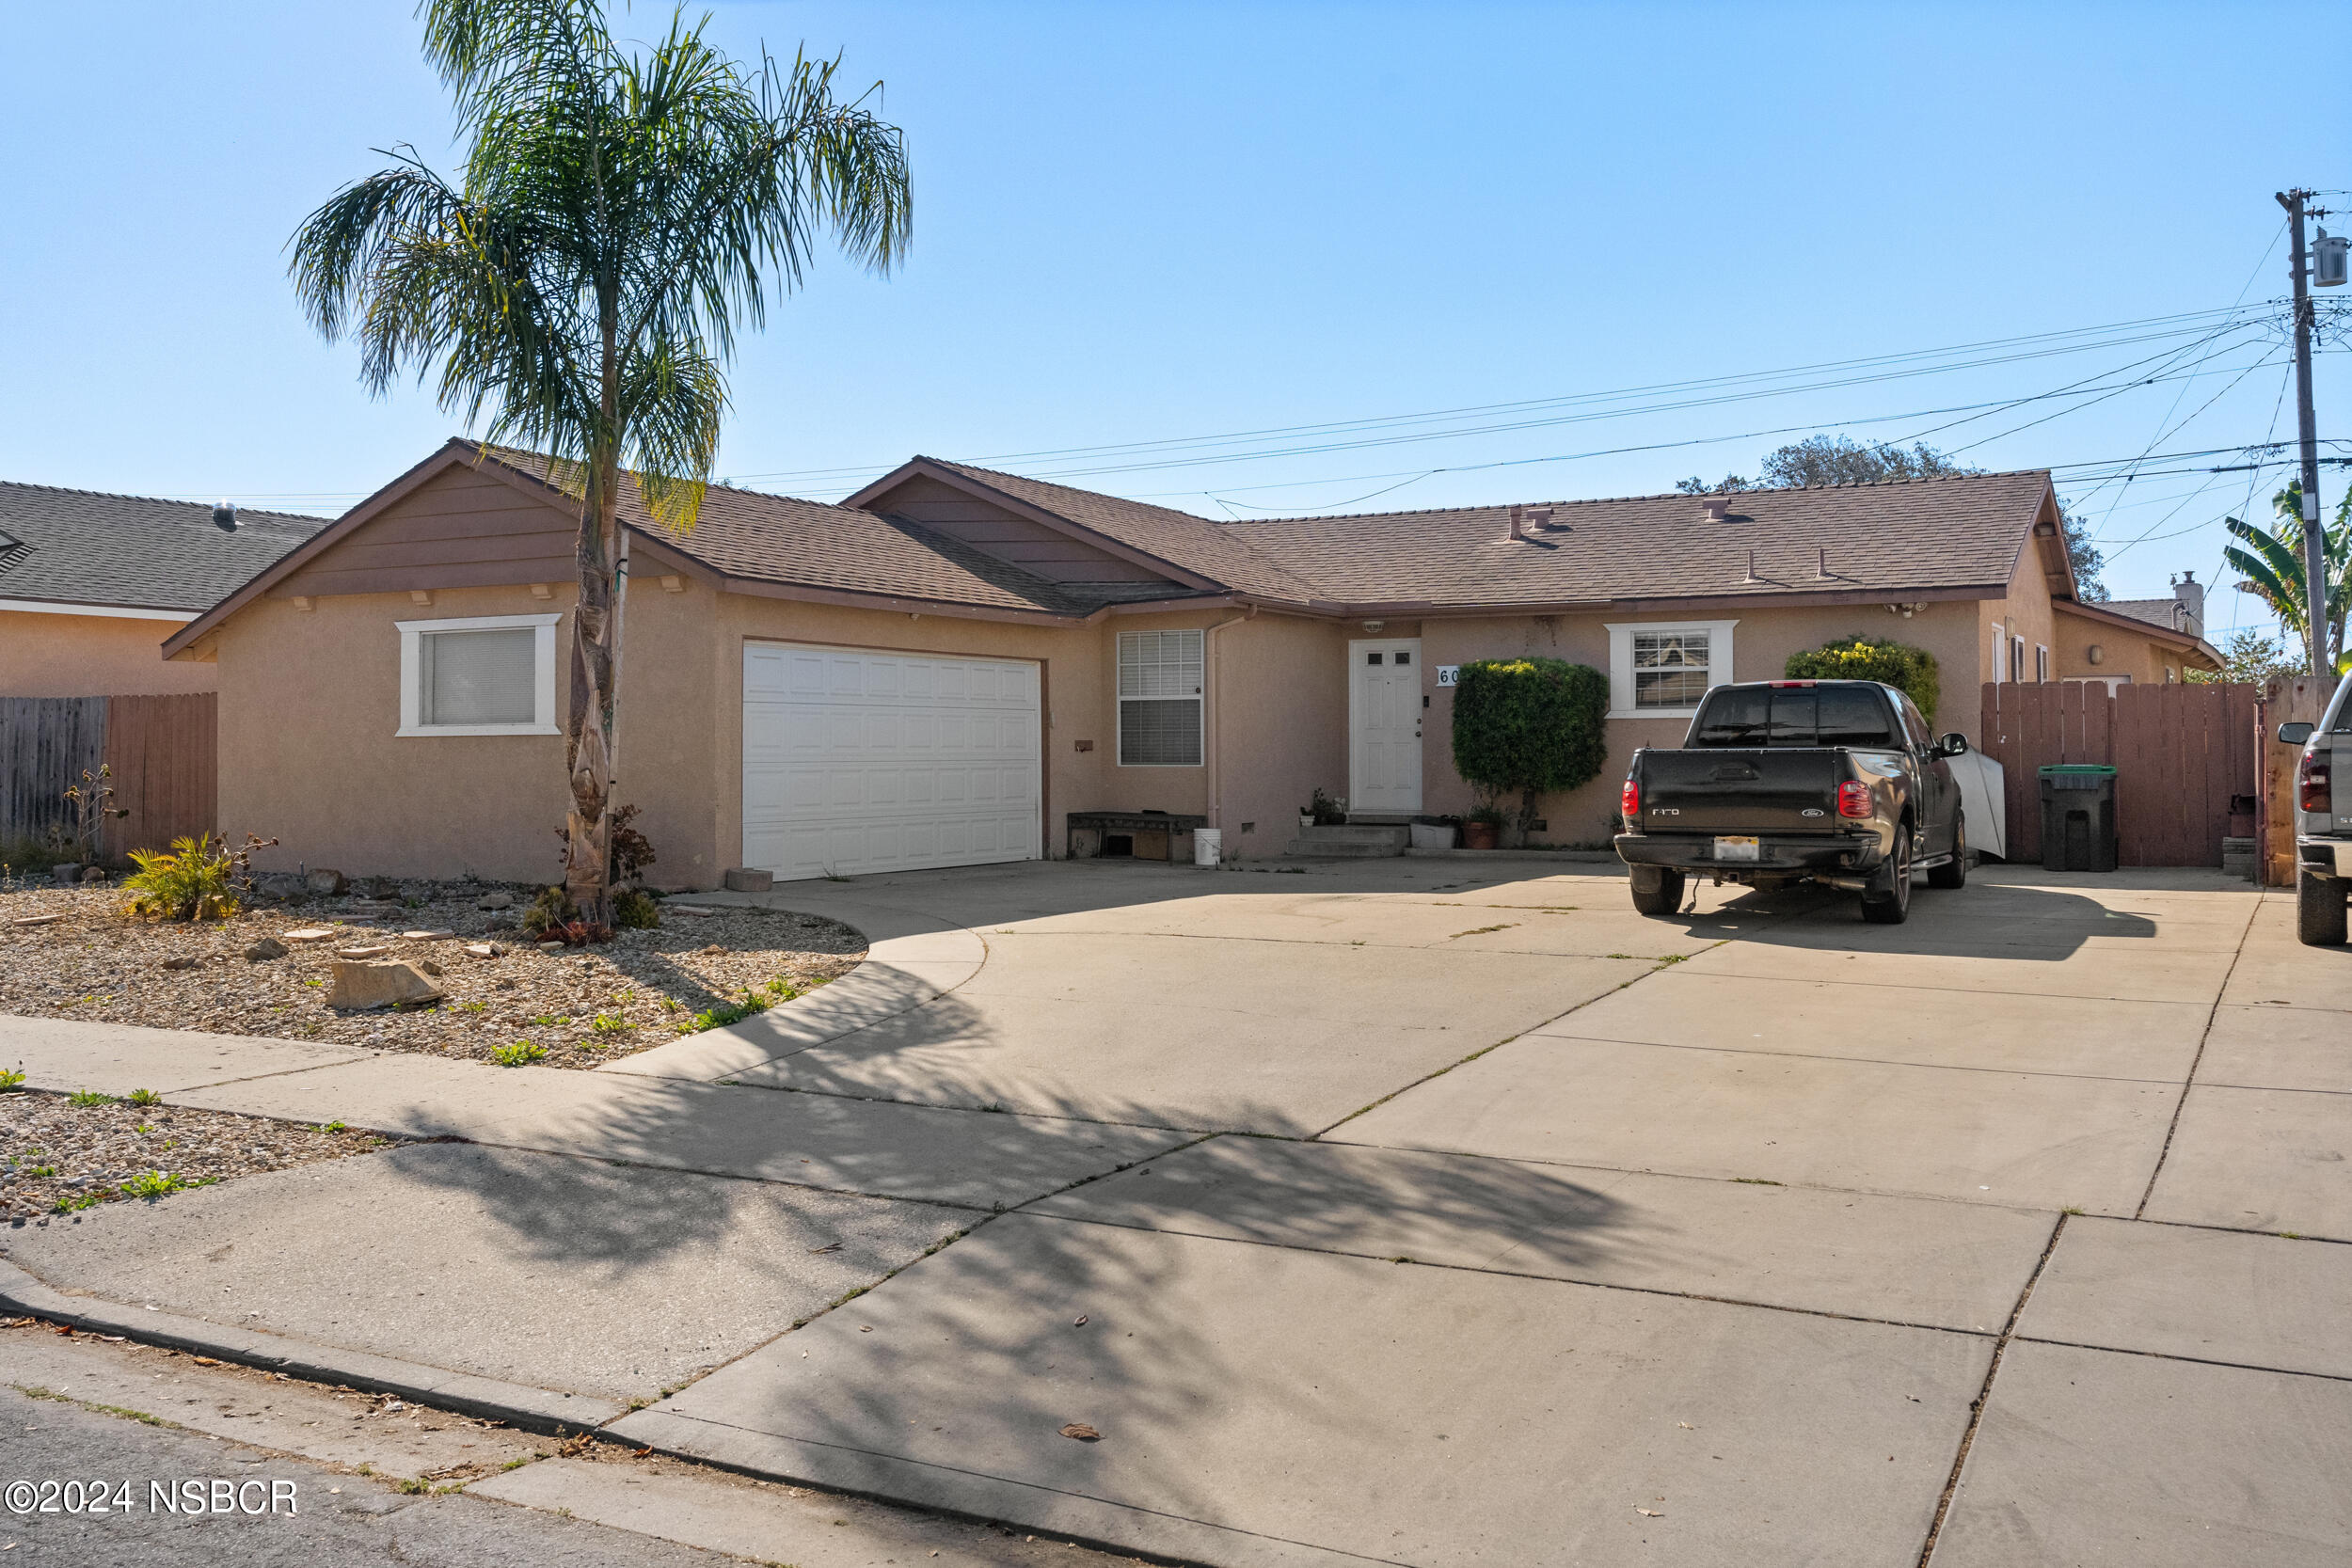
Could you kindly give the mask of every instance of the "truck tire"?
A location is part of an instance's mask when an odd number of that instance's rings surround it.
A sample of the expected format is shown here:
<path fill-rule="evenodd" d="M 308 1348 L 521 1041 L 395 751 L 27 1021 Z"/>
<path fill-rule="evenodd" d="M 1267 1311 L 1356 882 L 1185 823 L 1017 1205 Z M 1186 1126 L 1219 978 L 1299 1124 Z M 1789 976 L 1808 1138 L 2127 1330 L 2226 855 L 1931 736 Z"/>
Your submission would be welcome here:
<path fill-rule="evenodd" d="M 1637 912 L 1646 917 L 1671 917 L 1678 911 L 1685 893 L 1686 878 L 1682 870 L 1650 866 L 1631 867 L 1632 900 Z"/>
<path fill-rule="evenodd" d="M 1911 893 L 1913 856 L 1911 824 L 1906 820 L 1899 827 L 1897 834 L 1888 892 L 1883 895 L 1865 894 L 1860 906 L 1865 922 L 1878 924 L 1900 924 L 1907 920 Z"/>
<path fill-rule="evenodd" d="M 2297 885 L 2297 936 L 2304 945 L 2341 946 L 2347 942 L 2347 883 L 2343 879 L 2318 875 L 2307 868 L 2300 871 Z"/>
<path fill-rule="evenodd" d="M 1965 884 L 1967 872 L 1967 848 L 1964 828 L 1964 815 L 1955 814 L 1953 855 L 1946 863 L 1932 867 L 1926 873 L 1929 887 L 1947 890 L 1963 888 Z"/>

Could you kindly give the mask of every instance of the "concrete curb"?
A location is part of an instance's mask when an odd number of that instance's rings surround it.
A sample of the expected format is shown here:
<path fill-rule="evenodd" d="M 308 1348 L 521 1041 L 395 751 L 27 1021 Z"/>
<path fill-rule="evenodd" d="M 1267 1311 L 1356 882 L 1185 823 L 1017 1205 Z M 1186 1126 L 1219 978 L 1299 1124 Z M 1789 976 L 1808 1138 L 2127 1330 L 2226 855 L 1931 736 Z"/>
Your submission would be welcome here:
<path fill-rule="evenodd" d="M 555 1433 L 595 1430 L 627 1413 L 627 1406 L 594 1396 L 566 1394 L 354 1351 L 325 1346 L 261 1331 L 230 1328 L 200 1320 L 60 1292 L 13 1263 L 0 1261 L 0 1308 L 89 1331 L 215 1357 L 308 1381 L 383 1393 L 534 1432 Z"/>

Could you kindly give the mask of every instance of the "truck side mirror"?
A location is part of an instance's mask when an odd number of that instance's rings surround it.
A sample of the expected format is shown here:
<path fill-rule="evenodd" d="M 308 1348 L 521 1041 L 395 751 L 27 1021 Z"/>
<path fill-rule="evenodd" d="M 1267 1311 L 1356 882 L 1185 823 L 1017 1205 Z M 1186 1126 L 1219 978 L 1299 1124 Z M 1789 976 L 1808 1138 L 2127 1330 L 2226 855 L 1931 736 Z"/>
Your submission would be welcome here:
<path fill-rule="evenodd" d="M 2316 727 L 2312 723 L 2304 721 L 2292 721 L 2280 724 L 2275 736 L 2280 743 L 2299 746 L 2309 741 Z"/>
<path fill-rule="evenodd" d="M 1934 754 L 1943 757 L 1951 757 L 1965 754 L 1971 748 L 1964 735 L 1955 732 L 1942 736 L 1934 746 Z"/>

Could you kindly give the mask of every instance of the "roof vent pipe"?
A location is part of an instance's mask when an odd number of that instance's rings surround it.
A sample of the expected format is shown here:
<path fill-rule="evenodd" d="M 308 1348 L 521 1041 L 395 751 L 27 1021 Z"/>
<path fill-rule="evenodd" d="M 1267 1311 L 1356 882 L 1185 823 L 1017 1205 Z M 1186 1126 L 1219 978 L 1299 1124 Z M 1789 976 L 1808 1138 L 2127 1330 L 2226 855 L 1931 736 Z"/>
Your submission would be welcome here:
<path fill-rule="evenodd" d="M 212 519 L 215 525 L 224 531 L 233 532 L 238 527 L 237 509 L 233 502 L 225 499 L 216 501 L 212 508 Z"/>
<path fill-rule="evenodd" d="M 1728 499 L 1721 496 L 1711 496 L 1701 499 L 1702 520 L 1707 523 L 1721 523 L 1726 520 L 1728 514 Z"/>
<path fill-rule="evenodd" d="M 1531 539 L 1526 530 L 1524 509 L 1521 505 L 1514 504 L 1508 509 L 1509 530 L 1506 542 L 1526 542 Z"/>
<path fill-rule="evenodd" d="M 1763 580 L 1757 576 L 1756 551 L 1752 548 L 1747 551 L 1747 567 L 1745 575 L 1741 580 L 1743 584 L 1756 584 Z"/>
<path fill-rule="evenodd" d="M 1827 557 L 1826 546 L 1817 546 L 1817 577 L 1822 580 L 1829 580 L 1832 576 Z"/>

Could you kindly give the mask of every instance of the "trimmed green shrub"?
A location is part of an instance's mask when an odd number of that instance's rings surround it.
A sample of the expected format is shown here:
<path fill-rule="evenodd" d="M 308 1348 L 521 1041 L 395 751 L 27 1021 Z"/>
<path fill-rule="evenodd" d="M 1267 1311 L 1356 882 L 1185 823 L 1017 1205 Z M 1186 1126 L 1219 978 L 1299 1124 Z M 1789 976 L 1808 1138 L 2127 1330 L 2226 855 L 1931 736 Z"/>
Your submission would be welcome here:
<path fill-rule="evenodd" d="M 1523 831 L 1534 821 L 1538 795 L 1574 789 L 1597 777 L 1606 761 L 1605 724 L 1609 700 L 1608 679 L 1594 668 L 1557 659 L 1533 657 L 1479 661 L 1461 665 L 1454 704 L 1453 753 L 1456 772 L 1478 790 L 1487 805 L 1515 791 L 1520 796 L 1519 825 Z"/>
<path fill-rule="evenodd" d="M 1893 686 L 1909 696 L 1926 719 L 1934 721 L 1941 689 L 1937 659 L 1924 649 L 1888 640 L 1857 635 L 1834 641 L 1819 648 L 1790 655 L 1784 674 L 1790 679 L 1852 679 L 1875 681 Z"/>
<path fill-rule="evenodd" d="M 660 926 L 659 902 L 644 892 L 634 888 L 625 890 L 614 895 L 612 902 L 615 928 L 652 928 Z"/>

